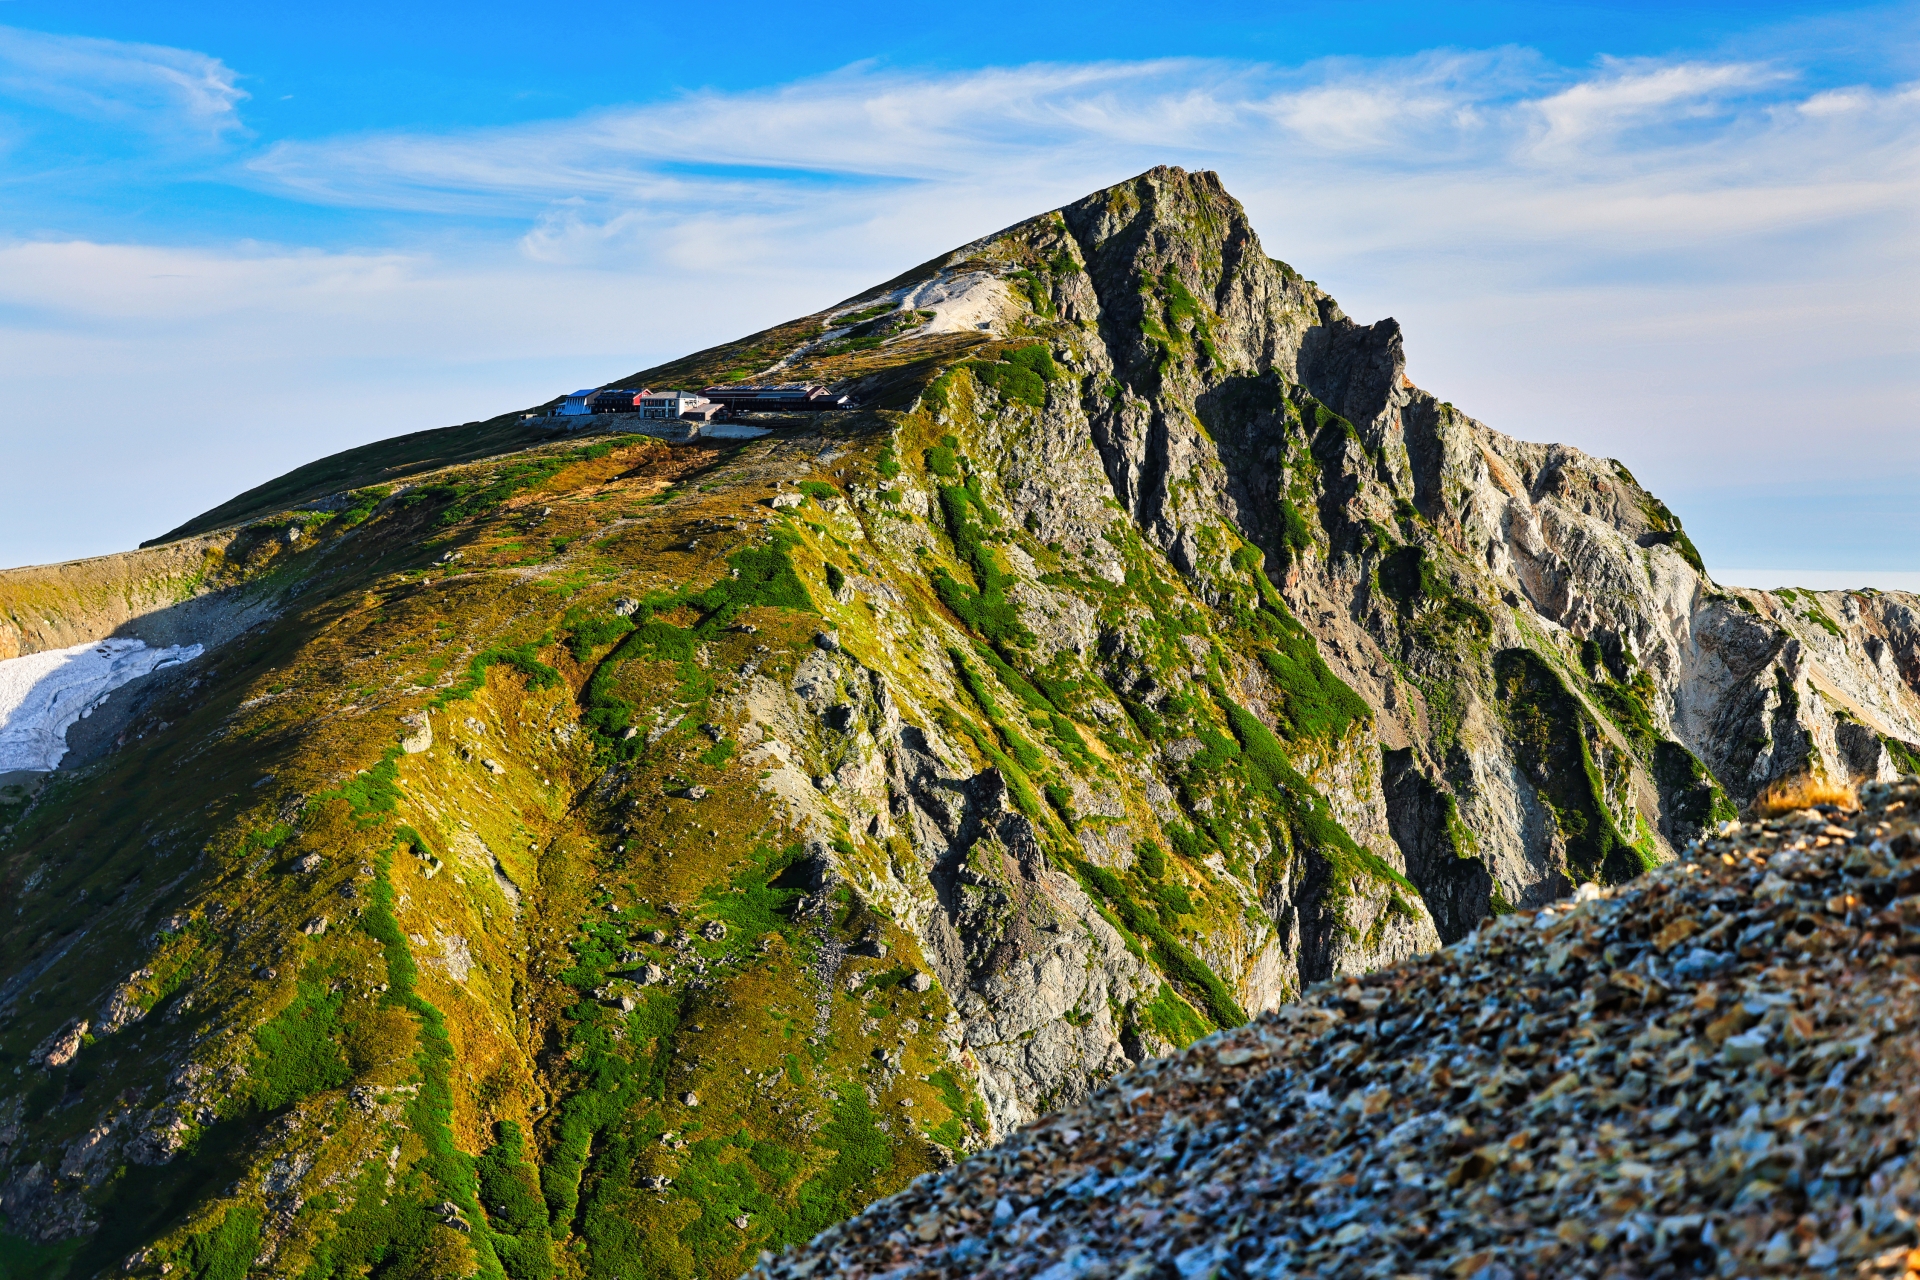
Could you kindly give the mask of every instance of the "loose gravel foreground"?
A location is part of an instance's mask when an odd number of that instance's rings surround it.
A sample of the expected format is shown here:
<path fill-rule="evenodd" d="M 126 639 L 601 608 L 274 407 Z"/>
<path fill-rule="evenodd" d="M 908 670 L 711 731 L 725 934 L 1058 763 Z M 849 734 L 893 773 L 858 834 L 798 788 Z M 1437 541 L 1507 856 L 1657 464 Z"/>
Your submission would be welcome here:
<path fill-rule="evenodd" d="M 1920 1276 L 1920 1172 L 1910 1160 L 1920 1113 L 1914 1021 L 1920 985 L 1920 779 L 1863 788 L 1863 811 L 1817 810 L 1735 827 L 1622 888 L 1581 894 L 1536 915 L 1499 917 L 1459 944 L 1358 980 L 1321 985 L 1299 1002 L 1119 1077 L 1091 1098 L 892 1198 L 757 1269 L 764 1277 L 1072 1277 L 1411 1276 L 1495 1280 L 1556 1276 Z"/>

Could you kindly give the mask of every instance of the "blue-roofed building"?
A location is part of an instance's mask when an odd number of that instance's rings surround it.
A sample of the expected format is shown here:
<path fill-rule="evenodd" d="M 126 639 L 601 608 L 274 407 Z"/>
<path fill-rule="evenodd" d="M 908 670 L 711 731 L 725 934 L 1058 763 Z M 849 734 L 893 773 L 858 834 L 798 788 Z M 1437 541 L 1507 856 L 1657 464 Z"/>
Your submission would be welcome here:
<path fill-rule="evenodd" d="M 558 408 L 554 410 L 555 416 L 571 416 L 586 415 L 592 412 L 591 402 L 598 393 L 598 388 L 588 388 L 569 394 Z"/>

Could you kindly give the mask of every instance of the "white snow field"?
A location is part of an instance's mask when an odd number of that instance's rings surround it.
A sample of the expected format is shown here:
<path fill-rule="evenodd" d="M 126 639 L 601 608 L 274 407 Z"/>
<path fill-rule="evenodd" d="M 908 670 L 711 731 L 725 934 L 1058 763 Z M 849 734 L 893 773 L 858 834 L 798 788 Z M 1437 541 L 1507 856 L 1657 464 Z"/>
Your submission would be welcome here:
<path fill-rule="evenodd" d="M 0 661 L 0 773 L 22 770 L 47 771 L 55 769 L 66 752 L 65 732 L 76 722 L 93 711 L 114 690 L 157 669 L 193 659 L 203 652 L 201 644 L 152 648 L 135 639 L 112 639 Z"/>

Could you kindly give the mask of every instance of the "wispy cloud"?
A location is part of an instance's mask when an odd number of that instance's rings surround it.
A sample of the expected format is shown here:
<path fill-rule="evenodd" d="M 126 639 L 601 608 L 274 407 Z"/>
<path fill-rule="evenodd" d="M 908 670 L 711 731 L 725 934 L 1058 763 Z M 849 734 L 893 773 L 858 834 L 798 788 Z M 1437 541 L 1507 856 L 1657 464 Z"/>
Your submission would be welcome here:
<path fill-rule="evenodd" d="M 1636 156 L 1691 141 L 1704 118 L 1726 131 L 1765 119 L 1771 107 L 1792 102 L 1789 73 L 1756 63 L 1609 64 L 1578 78 L 1522 49 L 1476 53 L 1442 52 L 1387 62 L 1328 62 L 1301 69 L 1200 60 L 1032 66 L 925 75 L 860 67 L 760 92 L 694 94 L 663 104 L 600 111 L 569 120 L 440 134 L 394 133 L 275 145 L 250 166 L 265 179 L 316 198 L 388 207 L 438 207 L 447 199 L 505 202 L 616 194 L 648 199 L 672 166 L 764 169 L 764 183 L 794 172 L 928 181 L 961 181 L 1056 164 L 1064 150 L 1090 148 L 1100 164 L 1129 149 L 1187 149 L 1236 158 L 1376 155 L 1394 163 L 1479 162 L 1545 150 L 1569 168 L 1624 149 L 1628 130 L 1644 130 L 1629 146 Z M 1842 110 L 1852 98 L 1825 94 L 1815 109 Z M 668 198 L 685 193 L 685 179 L 657 187 Z"/>
<path fill-rule="evenodd" d="M 1624 64 L 1608 60 L 1603 73 L 1541 99 L 1525 102 L 1522 109 L 1537 113 L 1544 126 L 1537 148 L 1544 153 L 1563 153 L 1601 139 L 1616 146 L 1622 134 L 1636 127 L 1666 129 L 1710 119 L 1724 125 L 1741 98 L 1764 86 L 1780 86 L 1794 77 L 1779 69 L 1759 64 L 1686 62 L 1667 65 L 1645 61 Z"/>
<path fill-rule="evenodd" d="M 1920 395 L 1920 237 L 1920 87 L 1806 89 L 1790 64 L 1765 60 L 1609 60 L 1581 70 L 1557 66 L 1522 48 L 1292 66 L 1196 60 L 1036 65 L 928 75 L 862 66 L 754 93 L 710 93 L 523 127 L 279 144 L 253 163 L 255 180 L 323 201 L 385 208 L 456 209 L 531 220 L 519 250 L 544 269 L 596 267 L 655 282 L 704 283 L 744 299 L 791 277 L 797 258 L 844 283 L 815 306 L 940 250 L 1159 162 L 1216 167 L 1247 204 L 1268 248 L 1329 285 L 1355 315 L 1401 317 L 1416 377 L 1505 430 L 1633 459 L 1637 472 L 1677 496 L 1769 478 L 1817 421 L 1827 465 L 1920 474 L 1920 450 L 1899 407 Z"/>
<path fill-rule="evenodd" d="M 541 124 L 437 134 L 397 133 L 274 145 L 249 165 L 256 180 L 285 193 L 348 206 L 534 218 L 528 251 L 550 259 L 563 243 L 618 242 L 620 229 L 745 222 L 770 232 L 862 223 L 875 200 L 852 199 L 835 183 L 884 184 L 883 202 L 993 204 L 1002 192 L 1026 201 L 1066 195 L 1162 160 L 1219 166 L 1243 188 L 1312 184 L 1340 193 L 1391 181 L 1398 189 L 1479 187 L 1504 197 L 1473 216 L 1498 223 L 1525 207 L 1518 234 L 1642 234 L 1651 227 L 1662 241 L 1742 227 L 1885 209 L 1913 196 L 1920 102 L 1912 90 L 1796 93 L 1791 72 L 1764 63 L 1607 63 L 1578 76 L 1522 50 L 1435 53 L 1385 63 L 1330 62 L 1299 69 L 1193 60 L 1018 67 L 926 76 L 860 67 L 756 93 L 712 93 Z M 1559 194 L 1557 217 L 1541 220 Z"/>
<path fill-rule="evenodd" d="M 239 129 L 238 104 L 249 96 L 237 85 L 237 74 L 218 59 L 195 51 L 155 45 L 51 34 L 12 27 L 0 27 L 0 97 L 90 120 L 120 124 L 151 134 L 210 140 Z"/>

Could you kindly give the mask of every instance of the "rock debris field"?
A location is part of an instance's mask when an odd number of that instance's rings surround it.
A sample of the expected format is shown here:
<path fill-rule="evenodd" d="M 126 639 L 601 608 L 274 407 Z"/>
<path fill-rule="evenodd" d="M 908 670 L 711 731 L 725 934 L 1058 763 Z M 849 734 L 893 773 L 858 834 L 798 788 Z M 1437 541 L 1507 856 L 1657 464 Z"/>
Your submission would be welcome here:
<path fill-rule="evenodd" d="M 1117 1078 L 1092 1097 L 891 1198 L 758 1268 L 763 1277 L 1033 1276 L 1047 1279 L 1241 1276 L 1444 1277 L 1479 1280 L 1558 1276 L 1920 1276 L 1920 1172 L 1911 1155 L 1920 1110 L 1913 1022 L 1920 985 L 1920 778 L 1864 787 L 1861 812 L 1820 809 L 1725 829 L 1675 861 L 1610 892 L 1591 889 L 1536 915 L 1499 917 L 1459 944 L 1360 979 L 1320 985 L 1291 1005 Z"/>

